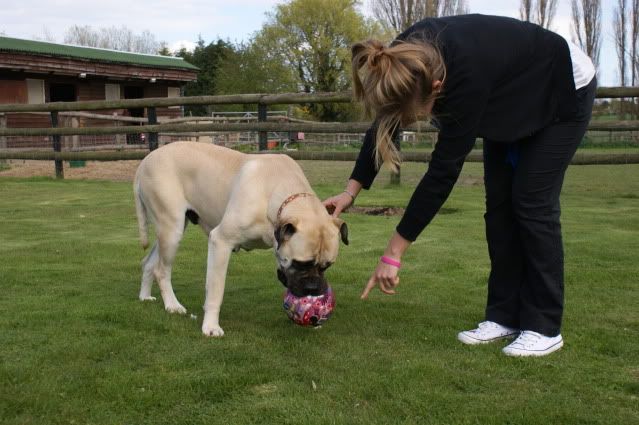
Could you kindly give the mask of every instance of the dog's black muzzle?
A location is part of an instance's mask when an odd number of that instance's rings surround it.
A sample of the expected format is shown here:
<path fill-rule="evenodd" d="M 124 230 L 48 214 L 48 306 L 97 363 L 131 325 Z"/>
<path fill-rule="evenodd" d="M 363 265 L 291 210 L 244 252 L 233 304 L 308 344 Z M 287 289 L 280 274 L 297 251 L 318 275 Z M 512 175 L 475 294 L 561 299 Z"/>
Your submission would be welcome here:
<path fill-rule="evenodd" d="M 278 278 L 283 285 L 288 288 L 291 293 L 297 297 L 310 296 L 317 296 L 326 293 L 328 285 L 322 273 L 316 268 L 313 270 L 306 270 L 302 271 L 291 268 L 284 270 L 278 268 L 277 272 Z"/>

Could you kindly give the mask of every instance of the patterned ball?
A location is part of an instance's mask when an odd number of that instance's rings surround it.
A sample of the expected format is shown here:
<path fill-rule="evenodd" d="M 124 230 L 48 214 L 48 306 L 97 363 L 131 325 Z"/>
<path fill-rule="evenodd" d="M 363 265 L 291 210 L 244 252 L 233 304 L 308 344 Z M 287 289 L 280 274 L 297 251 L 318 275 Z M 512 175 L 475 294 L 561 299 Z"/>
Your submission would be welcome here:
<path fill-rule="evenodd" d="M 289 319 L 301 326 L 311 326 L 316 327 L 321 325 L 329 319 L 335 306 L 335 297 L 332 289 L 329 285 L 327 291 L 324 295 L 298 297 L 287 290 L 284 295 L 284 299 L 283 306 Z"/>

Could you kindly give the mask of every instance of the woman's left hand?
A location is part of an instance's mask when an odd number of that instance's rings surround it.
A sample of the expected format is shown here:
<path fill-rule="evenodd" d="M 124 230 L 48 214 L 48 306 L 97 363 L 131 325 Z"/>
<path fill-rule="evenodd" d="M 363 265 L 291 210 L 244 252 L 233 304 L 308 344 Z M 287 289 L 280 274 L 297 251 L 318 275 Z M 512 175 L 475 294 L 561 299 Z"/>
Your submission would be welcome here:
<path fill-rule="evenodd" d="M 375 271 L 369 280 L 361 296 L 361 299 L 366 299 L 370 291 L 377 285 L 379 285 L 380 290 L 387 295 L 391 295 L 395 294 L 394 288 L 396 288 L 400 280 L 398 275 L 399 269 L 398 267 L 385 263 L 380 260 Z M 399 262 L 398 257 L 393 259 Z"/>

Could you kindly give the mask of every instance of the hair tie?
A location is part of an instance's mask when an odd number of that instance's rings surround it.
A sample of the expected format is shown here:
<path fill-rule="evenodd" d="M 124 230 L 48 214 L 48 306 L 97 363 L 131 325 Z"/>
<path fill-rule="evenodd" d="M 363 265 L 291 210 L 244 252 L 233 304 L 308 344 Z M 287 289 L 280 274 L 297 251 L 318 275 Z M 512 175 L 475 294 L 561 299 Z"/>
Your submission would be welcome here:
<path fill-rule="evenodd" d="M 371 54 L 370 59 L 372 65 L 376 65 L 379 59 L 380 58 L 386 53 L 385 51 L 385 47 L 383 46 L 379 46 L 373 54 Z"/>

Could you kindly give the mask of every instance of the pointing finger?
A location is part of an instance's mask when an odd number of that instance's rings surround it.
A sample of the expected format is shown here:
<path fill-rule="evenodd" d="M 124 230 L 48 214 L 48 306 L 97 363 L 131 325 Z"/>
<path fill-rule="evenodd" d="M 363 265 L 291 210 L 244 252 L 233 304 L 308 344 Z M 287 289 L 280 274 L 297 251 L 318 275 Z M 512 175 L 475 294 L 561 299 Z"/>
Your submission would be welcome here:
<path fill-rule="evenodd" d="M 369 280 L 360 298 L 362 299 L 366 299 L 367 298 L 369 293 L 374 286 L 375 286 L 376 282 L 375 276 L 373 275 Z"/>

